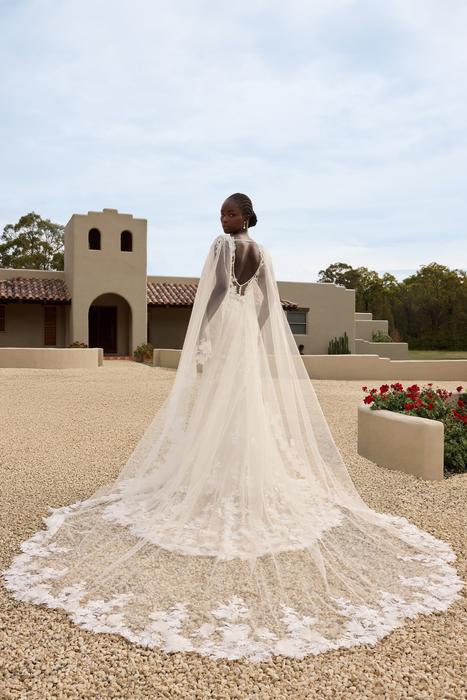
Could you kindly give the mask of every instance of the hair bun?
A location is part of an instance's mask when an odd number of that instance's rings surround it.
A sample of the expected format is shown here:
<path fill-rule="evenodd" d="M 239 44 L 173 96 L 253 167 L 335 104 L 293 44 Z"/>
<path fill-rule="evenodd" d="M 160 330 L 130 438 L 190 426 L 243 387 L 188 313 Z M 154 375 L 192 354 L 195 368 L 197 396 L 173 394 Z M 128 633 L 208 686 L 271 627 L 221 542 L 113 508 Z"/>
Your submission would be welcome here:
<path fill-rule="evenodd" d="M 249 228 L 255 226 L 257 222 L 257 217 L 254 211 L 250 214 L 249 218 L 248 225 Z"/>

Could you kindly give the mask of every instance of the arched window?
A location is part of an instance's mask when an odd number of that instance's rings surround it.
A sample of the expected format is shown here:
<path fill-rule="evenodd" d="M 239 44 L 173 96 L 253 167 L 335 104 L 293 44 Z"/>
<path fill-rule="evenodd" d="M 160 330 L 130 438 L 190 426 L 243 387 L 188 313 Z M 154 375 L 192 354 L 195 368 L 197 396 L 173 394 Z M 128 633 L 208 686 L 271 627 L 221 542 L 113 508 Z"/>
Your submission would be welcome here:
<path fill-rule="evenodd" d="M 129 230 L 124 230 L 121 234 L 121 251 L 127 252 L 131 252 L 132 250 L 132 234 Z"/>
<path fill-rule="evenodd" d="M 88 237 L 89 249 L 96 250 L 101 250 L 101 235 L 100 231 L 96 228 L 89 229 Z"/>

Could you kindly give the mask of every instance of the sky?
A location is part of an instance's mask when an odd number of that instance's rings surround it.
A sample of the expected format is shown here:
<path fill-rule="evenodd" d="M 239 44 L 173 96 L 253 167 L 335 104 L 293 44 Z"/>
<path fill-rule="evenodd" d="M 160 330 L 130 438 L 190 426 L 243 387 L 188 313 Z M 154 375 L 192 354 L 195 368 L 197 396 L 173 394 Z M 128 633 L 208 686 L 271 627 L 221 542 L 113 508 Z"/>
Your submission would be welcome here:
<path fill-rule="evenodd" d="M 316 281 L 320 270 L 337 261 L 390 273 L 401 279 L 432 261 L 461 270 L 467 268 L 467 3 L 463 0 L 237 0 L 233 3 L 211 0 L 0 0 L 0 160 L 0 227 L 13 223 L 30 210 L 64 225 L 74 213 L 113 208 L 148 220 L 148 274 L 198 276 L 212 240 L 222 231 L 218 217 L 223 200 L 234 191 L 250 195 L 259 223 L 248 233 L 270 251 L 277 280 Z"/>

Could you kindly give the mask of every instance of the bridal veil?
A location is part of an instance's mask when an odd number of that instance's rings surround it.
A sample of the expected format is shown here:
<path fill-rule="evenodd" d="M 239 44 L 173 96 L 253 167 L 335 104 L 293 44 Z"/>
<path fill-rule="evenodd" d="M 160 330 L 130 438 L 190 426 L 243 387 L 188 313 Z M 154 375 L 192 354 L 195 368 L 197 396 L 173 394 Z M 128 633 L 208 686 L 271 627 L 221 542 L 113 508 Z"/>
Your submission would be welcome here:
<path fill-rule="evenodd" d="M 117 633 L 134 643 L 168 652 L 193 651 L 210 657 L 261 661 L 277 655 L 298 657 L 361 644 L 374 644 L 409 617 L 444 610 L 459 597 L 462 584 L 452 564 L 455 558 L 451 547 L 402 518 L 375 512 L 360 499 L 330 432 L 282 308 L 270 255 L 261 244 L 259 269 L 241 286 L 233 271 L 236 241 L 223 233 L 212 242 L 202 271 L 173 387 L 114 482 L 105 485 L 86 500 L 55 509 L 44 519 L 45 527 L 20 546 L 22 550 L 3 574 L 5 585 L 18 600 L 64 609 L 75 623 L 93 632 Z"/>

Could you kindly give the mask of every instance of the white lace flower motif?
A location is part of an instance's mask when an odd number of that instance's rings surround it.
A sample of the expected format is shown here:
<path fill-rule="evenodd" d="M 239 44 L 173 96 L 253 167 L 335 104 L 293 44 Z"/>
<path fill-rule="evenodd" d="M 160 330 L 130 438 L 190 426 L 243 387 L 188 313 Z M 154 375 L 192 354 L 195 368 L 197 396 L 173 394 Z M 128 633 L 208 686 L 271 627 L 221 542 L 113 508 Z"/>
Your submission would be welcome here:
<path fill-rule="evenodd" d="M 212 611 L 212 614 L 218 619 L 223 619 L 232 622 L 242 619 L 248 616 L 248 610 L 245 605 L 243 599 L 237 596 L 233 596 L 229 602 L 224 605 L 220 605 L 217 609 Z"/>

